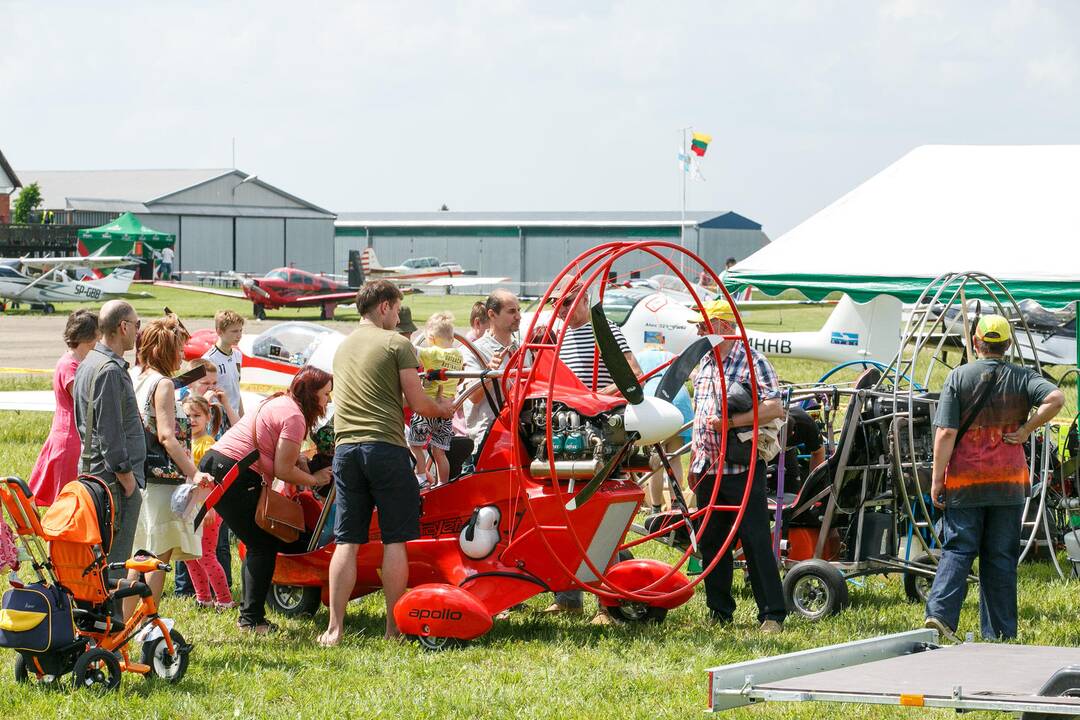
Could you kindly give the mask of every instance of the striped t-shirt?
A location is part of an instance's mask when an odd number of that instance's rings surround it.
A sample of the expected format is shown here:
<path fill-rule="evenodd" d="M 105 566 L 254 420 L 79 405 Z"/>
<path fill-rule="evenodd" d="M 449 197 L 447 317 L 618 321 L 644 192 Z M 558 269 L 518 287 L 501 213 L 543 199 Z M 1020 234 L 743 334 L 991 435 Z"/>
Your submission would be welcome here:
<path fill-rule="evenodd" d="M 560 359 L 581 381 L 585 386 L 594 390 L 600 390 L 612 384 L 613 380 L 601 358 L 597 363 L 597 383 L 593 387 L 593 377 L 594 355 L 597 347 L 591 321 L 579 327 L 566 330 L 564 341 L 559 354 Z M 620 328 L 609 320 L 609 325 L 621 351 L 625 354 L 631 350 Z"/>

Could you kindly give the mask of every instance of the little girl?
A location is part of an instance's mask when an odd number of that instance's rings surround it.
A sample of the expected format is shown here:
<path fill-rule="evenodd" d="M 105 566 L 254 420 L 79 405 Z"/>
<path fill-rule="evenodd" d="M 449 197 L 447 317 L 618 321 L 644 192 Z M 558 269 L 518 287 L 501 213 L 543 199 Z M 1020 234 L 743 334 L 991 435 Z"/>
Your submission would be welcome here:
<path fill-rule="evenodd" d="M 453 434 L 452 420 L 448 418 L 430 418 L 414 415 L 406 438 L 416 461 L 418 470 L 426 466 L 423 449 L 426 445 L 436 465 L 437 476 L 434 483 L 429 476 L 427 483 L 432 486 L 449 481 L 449 462 L 446 454 L 449 450 Z M 424 370 L 461 370 L 463 366 L 462 352 L 454 346 L 454 318 L 450 312 L 439 312 L 432 315 L 426 323 L 425 332 L 428 344 L 419 351 L 420 361 Z M 424 381 L 424 391 L 432 398 L 452 398 L 456 393 L 458 379 Z"/>
<path fill-rule="evenodd" d="M 225 573 L 215 554 L 221 523 L 220 515 L 211 510 L 206 515 L 202 524 L 202 555 L 199 559 L 186 561 L 187 570 L 195 590 L 196 602 L 201 607 L 222 610 L 236 607 Z M 212 415 L 210 405 L 203 396 L 192 394 L 183 400 L 183 407 L 190 421 L 192 437 L 192 457 L 197 467 L 206 452 L 214 445 L 215 438 L 207 432 Z M 211 597 L 211 587 L 215 597 Z"/>

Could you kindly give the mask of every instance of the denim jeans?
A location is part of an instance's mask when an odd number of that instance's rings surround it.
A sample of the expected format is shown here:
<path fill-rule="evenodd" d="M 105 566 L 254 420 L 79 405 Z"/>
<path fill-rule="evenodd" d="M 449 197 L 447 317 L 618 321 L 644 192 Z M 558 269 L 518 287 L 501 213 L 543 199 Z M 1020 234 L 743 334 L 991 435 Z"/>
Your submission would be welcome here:
<path fill-rule="evenodd" d="M 967 592 L 967 579 L 975 559 L 979 558 L 980 626 L 982 636 L 989 640 L 1015 638 L 1017 630 L 1017 566 L 1020 550 L 1021 519 L 1024 505 L 1013 504 L 1002 506 L 947 508 L 944 515 L 943 550 L 927 604 L 926 616 L 937 618 L 953 629 L 957 628 L 962 604 Z"/>

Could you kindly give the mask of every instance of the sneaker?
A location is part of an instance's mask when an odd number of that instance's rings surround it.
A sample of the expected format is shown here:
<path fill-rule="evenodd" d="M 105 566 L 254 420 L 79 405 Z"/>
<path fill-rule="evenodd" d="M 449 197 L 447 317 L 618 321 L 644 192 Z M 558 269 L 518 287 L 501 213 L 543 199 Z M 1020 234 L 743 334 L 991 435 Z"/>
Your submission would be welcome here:
<path fill-rule="evenodd" d="M 760 632 L 765 635 L 776 635 L 782 633 L 783 629 L 782 625 L 780 622 L 773 620 L 765 620 L 761 625 L 759 629 Z"/>
<path fill-rule="evenodd" d="M 202 600 L 196 599 L 195 602 L 196 606 L 201 609 L 214 609 L 215 605 L 214 601 L 210 600 Z"/>
<path fill-rule="evenodd" d="M 621 624 L 617 620 L 607 612 L 601 609 L 590 621 L 589 625 L 598 626 L 604 626 Z"/>
<path fill-rule="evenodd" d="M 947 626 L 944 621 L 936 617 L 930 616 L 925 619 L 924 624 L 925 628 L 933 629 L 937 631 L 939 636 L 951 642 L 956 643 L 962 642 L 955 631 Z"/>
<path fill-rule="evenodd" d="M 214 602 L 213 607 L 219 612 L 223 612 L 229 610 L 234 609 L 239 607 L 239 603 L 235 601 L 231 601 L 227 602 Z"/>

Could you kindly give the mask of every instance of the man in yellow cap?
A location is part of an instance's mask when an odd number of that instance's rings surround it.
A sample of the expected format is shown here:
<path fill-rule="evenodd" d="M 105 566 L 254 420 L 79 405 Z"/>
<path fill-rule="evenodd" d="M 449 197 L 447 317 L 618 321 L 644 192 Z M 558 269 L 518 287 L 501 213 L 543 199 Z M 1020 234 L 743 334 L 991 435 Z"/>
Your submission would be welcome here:
<path fill-rule="evenodd" d="M 706 354 L 697 368 L 694 383 L 693 457 L 690 470 L 699 510 L 709 505 L 741 505 L 751 466 L 734 460 L 729 440 L 728 456 L 721 458 L 720 449 L 724 439 L 721 378 L 729 389 L 739 383 L 758 396 L 758 422 L 763 424 L 784 416 L 776 372 L 763 354 L 731 337 L 716 345 L 723 366 L 719 368 L 712 353 Z M 749 458 L 755 465 L 746 508 L 737 532 L 747 564 L 751 587 L 758 607 L 758 620 L 762 632 L 768 634 L 780 633 L 787 611 L 777 565 L 772 549 L 765 485 L 766 480 L 765 463 L 759 458 Z M 733 576 L 733 541 L 704 582 L 710 617 L 720 624 L 732 623 L 736 605 L 731 591 Z M 699 335 L 733 336 L 736 331 L 734 312 L 726 300 L 713 300 L 689 317 L 689 322 L 697 325 Z M 732 512 L 713 512 L 698 538 L 703 567 L 709 567 L 727 539 L 734 517 Z M 754 424 L 752 411 L 728 414 L 728 427 L 745 428 Z M 712 492 L 719 476 L 720 481 L 714 500 Z M 751 382 L 750 366 L 754 369 L 756 383 Z"/>
<path fill-rule="evenodd" d="M 1065 402 L 1063 393 L 1033 369 L 1004 361 L 1012 340 L 1009 320 L 999 315 L 986 315 L 977 322 L 973 346 L 979 359 L 952 370 L 944 382 L 937 411 L 931 495 L 934 505 L 944 510 L 942 554 L 927 603 L 925 625 L 954 640 L 962 604 L 967 591 L 967 579 L 975 557 L 979 557 L 981 634 L 987 639 L 1007 639 L 1017 636 L 1017 575 L 1023 507 L 1030 485 L 1023 444 L 1032 432 L 1055 416 Z M 1033 406 L 1039 406 L 1035 414 L 1028 417 Z"/>

